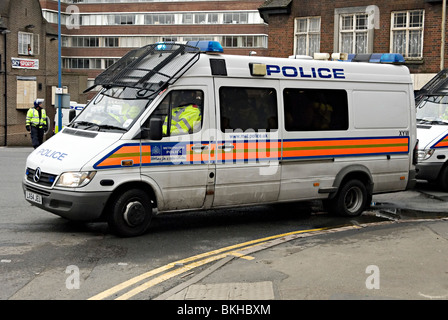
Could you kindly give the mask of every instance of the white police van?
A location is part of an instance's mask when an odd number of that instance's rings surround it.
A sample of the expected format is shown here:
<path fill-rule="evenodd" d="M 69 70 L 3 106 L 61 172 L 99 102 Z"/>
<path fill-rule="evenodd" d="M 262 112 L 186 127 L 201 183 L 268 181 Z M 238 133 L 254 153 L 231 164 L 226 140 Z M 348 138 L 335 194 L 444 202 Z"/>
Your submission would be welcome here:
<path fill-rule="evenodd" d="M 405 190 L 415 183 L 416 132 L 414 99 L 411 78 L 407 68 L 398 64 L 404 60 L 398 55 L 372 55 L 367 58 L 379 63 L 348 62 L 224 55 L 220 44 L 212 41 L 201 41 L 194 44 L 167 43 L 150 45 L 130 52 L 96 78 L 95 84 L 104 87 L 71 124 L 38 148 L 27 159 L 23 185 L 26 200 L 38 207 L 69 219 L 87 221 L 105 219 L 116 234 L 123 236 L 136 236 L 145 232 L 154 214 L 184 210 L 201 210 L 236 206 L 281 203 L 315 199 L 322 200 L 329 211 L 346 216 L 358 216 L 370 203 L 372 194 Z M 190 108 L 189 119 L 180 118 L 186 111 L 179 111 L 180 106 Z M 353 62 L 365 58 L 351 57 Z M 187 128 L 184 133 L 178 131 Z"/>
<path fill-rule="evenodd" d="M 419 141 L 419 145 L 417 171 L 417 179 L 438 183 L 443 190 L 448 191 L 448 89 L 448 68 L 440 72 L 419 91 L 416 98 L 417 102 L 416 108 L 417 112 L 416 116 L 417 120 L 417 134 Z"/>

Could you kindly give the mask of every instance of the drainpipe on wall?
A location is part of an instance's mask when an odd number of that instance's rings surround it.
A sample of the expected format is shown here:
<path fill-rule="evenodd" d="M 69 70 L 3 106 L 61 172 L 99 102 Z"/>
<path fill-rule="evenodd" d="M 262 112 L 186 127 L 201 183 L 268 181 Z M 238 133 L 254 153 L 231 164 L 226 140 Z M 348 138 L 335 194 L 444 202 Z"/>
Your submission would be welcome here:
<path fill-rule="evenodd" d="M 445 65 L 445 61 L 444 63 L 445 57 L 445 41 L 446 35 L 445 37 L 446 31 L 445 33 L 446 27 L 446 0 L 443 0 L 442 7 L 442 16 L 441 35 L 441 51 L 440 56 L 441 54 L 440 70 L 443 70 Z"/>
<path fill-rule="evenodd" d="M 4 35 L 4 87 L 4 101 L 5 105 L 4 116 L 5 117 L 4 124 L 4 146 L 7 146 L 7 107 L 8 109 L 7 102 L 7 52 L 6 35 L 12 31 L 5 29 L 0 32 Z"/>

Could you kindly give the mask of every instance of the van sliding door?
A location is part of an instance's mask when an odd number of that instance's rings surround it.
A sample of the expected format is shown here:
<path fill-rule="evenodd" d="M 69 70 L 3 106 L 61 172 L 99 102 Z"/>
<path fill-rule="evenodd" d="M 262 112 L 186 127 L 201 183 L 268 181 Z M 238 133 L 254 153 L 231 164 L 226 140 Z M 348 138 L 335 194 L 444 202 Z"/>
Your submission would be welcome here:
<path fill-rule="evenodd" d="M 241 79 L 215 79 L 216 129 L 215 161 L 216 167 L 215 192 L 213 206 L 217 207 L 244 204 L 253 204 L 273 202 L 278 198 L 280 182 L 280 168 L 279 163 L 281 151 L 281 140 L 279 127 L 278 96 L 278 81 L 261 81 L 257 87 L 249 86 L 247 80 Z"/>

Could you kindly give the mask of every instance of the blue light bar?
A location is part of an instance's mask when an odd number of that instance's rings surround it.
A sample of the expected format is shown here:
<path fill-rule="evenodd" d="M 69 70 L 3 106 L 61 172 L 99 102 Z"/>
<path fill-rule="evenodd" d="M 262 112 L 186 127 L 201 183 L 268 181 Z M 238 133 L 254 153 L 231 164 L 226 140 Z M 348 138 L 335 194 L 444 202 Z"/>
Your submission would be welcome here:
<path fill-rule="evenodd" d="M 401 63 L 405 63 L 405 59 L 404 58 L 401 54 L 393 53 L 386 53 L 381 56 L 381 63 L 396 63 L 394 64 Z"/>
<path fill-rule="evenodd" d="M 201 52 L 205 52 L 222 53 L 224 52 L 222 45 L 217 41 L 202 40 L 198 41 L 189 41 L 188 40 L 187 45 L 193 46 L 199 48 Z"/>
<path fill-rule="evenodd" d="M 170 50 L 172 46 L 172 43 L 168 42 L 169 43 L 162 42 L 158 42 L 156 43 L 157 45 L 155 49 L 156 50 L 162 51 L 166 50 Z"/>
<path fill-rule="evenodd" d="M 398 64 L 402 64 L 406 63 L 404 58 L 401 54 L 393 53 L 374 53 L 372 54 L 349 54 L 348 57 L 347 62 L 362 62 L 375 63 Z"/>
<path fill-rule="evenodd" d="M 369 61 L 371 63 L 381 63 L 382 55 L 383 54 L 372 54 Z"/>

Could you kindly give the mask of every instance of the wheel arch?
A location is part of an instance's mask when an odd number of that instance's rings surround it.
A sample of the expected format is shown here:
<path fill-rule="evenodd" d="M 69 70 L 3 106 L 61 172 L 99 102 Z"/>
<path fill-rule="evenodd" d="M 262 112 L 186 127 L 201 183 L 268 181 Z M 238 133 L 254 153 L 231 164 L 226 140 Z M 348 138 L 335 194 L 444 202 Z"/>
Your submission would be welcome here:
<path fill-rule="evenodd" d="M 437 175 L 437 179 L 435 181 L 440 185 L 443 190 L 448 191 L 448 181 L 444 180 L 445 179 L 447 179 L 448 180 L 448 159 L 442 166 L 439 171 Z"/>
<path fill-rule="evenodd" d="M 102 214 L 102 218 L 106 218 L 107 214 L 110 210 L 110 207 L 116 197 L 120 194 L 128 190 L 134 189 L 138 189 L 142 190 L 147 194 L 148 194 L 150 198 L 153 203 L 153 208 L 158 208 L 158 199 L 157 194 L 153 186 L 146 182 L 142 181 L 129 181 L 118 186 L 114 190 L 109 197 L 107 201 Z"/>
<path fill-rule="evenodd" d="M 362 165 L 350 165 L 345 167 L 337 174 L 333 184 L 337 191 L 330 194 L 328 199 L 331 199 L 335 197 L 340 187 L 344 185 L 345 182 L 354 179 L 361 181 L 366 187 L 369 196 L 371 196 L 373 192 L 373 188 L 374 184 L 373 182 L 373 178 L 369 169 Z"/>

